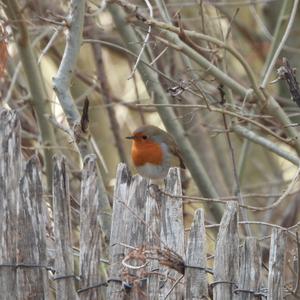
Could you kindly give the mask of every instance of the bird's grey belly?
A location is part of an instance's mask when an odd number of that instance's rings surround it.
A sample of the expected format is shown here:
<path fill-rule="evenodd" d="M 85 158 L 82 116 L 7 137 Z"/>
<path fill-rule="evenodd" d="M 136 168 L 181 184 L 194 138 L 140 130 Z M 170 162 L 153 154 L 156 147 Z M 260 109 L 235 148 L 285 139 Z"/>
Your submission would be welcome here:
<path fill-rule="evenodd" d="M 149 163 L 145 163 L 144 165 L 137 167 L 137 171 L 144 177 L 152 179 L 161 179 L 167 176 L 170 166 L 170 162 L 171 158 L 170 153 L 168 149 L 168 147 L 165 143 L 161 143 L 161 145 L 163 153 L 163 163 L 160 165 L 153 164 Z"/>
<path fill-rule="evenodd" d="M 137 171 L 144 177 L 152 179 L 158 179 L 166 177 L 168 173 L 169 167 L 170 166 L 156 165 L 148 163 L 147 163 L 142 166 L 137 167 Z"/>

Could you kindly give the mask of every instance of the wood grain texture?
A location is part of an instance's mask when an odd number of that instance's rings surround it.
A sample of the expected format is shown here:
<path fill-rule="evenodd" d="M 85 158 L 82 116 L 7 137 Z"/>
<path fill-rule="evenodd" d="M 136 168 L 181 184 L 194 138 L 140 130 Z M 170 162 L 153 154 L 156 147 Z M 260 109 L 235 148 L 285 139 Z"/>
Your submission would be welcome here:
<path fill-rule="evenodd" d="M 162 196 L 161 205 L 162 205 L 161 212 L 161 237 L 162 243 L 182 257 L 184 257 L 184 236 L 183 213 L 182 199 L 166 196 Z M 170 168 L 165 185 L 165 192 L 172 195 L 181 196 L 182 192 L 180 172 L 179 168 Z M 178 283 L 168 297 L 169 300 L 173 300 L 182 299 L 183 295 L 183 290 L 182 283 Z M 164 283 L 161 282 L 161 289 L 160 291 L 162 299 L 169 293 L 175 282 L 168 280 Z M 176 280 L 182 275 L 170 268 L 162 268 L 161 272 L 163 272 Z"/>
<path fill-rule="evenodd" d="M 1 298 L 8 300 L 16 300 L 16 271 L 15 267 L 16 261 L 16 248 L 17 226 L 16 218 L 17 214 L 17 203 L 19 199 L 19 184 L 21 169 L 20 123 L 16 113 L 17 112 L 0 109 L 0 193 L 1 197 L 0 202 L 0 241 L 0 264 L 3 265 L 0 269 L 0 284 Z"/>
<path fill-rule="evenodd" d="M 78 299 L 75 287 L 74 279 L 74 266 L 71 233 L 72 232 L 70 214 L 71 207 L 70 206 L 69 178 L 65 158 L 60 156 L 55 156 L 53 162 L 54 166 L 53 175 L 53 209 L 54 223 L 55 245 L 56 257 L 55 261 L 56 277 L 65 276 L 65 278 L 57 279 L 56 295 L 57 299 Z"/>
<path fill-rule="evenodd" d="M 283 276 L 285 264 L 285 254 L 286 236 L 286 232 L 280 229 L 274 228 L 272 230 L 270 250 L 269 261 L 269 265 L 268 288 L 268 300 L 275 300 L 283 299 Z"/>
<path fill-rule="evenodd" d="M 125 238 L 125 244 L 136 248 L 141 249 L 146 243 L 146 225 L 145 221 L 146 215 L 146 202 L 148 191 L 149 181 L 138 175 L 132 176 L 132 178 L 129 190 L 127 206 L 123 207 L 124 221 L 124 230 L 123 234 Z M 126 299 L 135 300 L 143 299 L 143 294 L 146 293 L 146 280 L 142 280 L 143 276 L 144 268 L 137 270 L 124 267 L 122 280 L 132 288 L 127 289 Z M 136 258 L 133 258 L 128 261 L 129 265 L 138 266 L 145 263 L 137 257 L 140 255 L 137 252 Z M 133 250 L 125 246 L 124 251 L 125 257 Z"/>
<path fill-rule="evenodd" d="M 185 264 L 188 266 L 195 266 L 195 268 L 191 267 L 186 267 L 185 272 L 185 284 L 186 282 L 185 291 L 185 299 L 188 300 L 204 299 L 208 299 L 208 284 L 206 271 L 200 268 L 207 268 L 207 260 L 206 256 L 207 254 L 206 235 L 204 221 L 204 209 L 197 209 L 195 213 L 189 236 L 186 253 Z"/>
<path fill-rule="evenodd" d="M 100 203 L 98 200 L 99 189 L 97 183 L 97 175 L 96 156 L 90 155 L 85 158 L 82 176 L 80 210 L 80 278 L 81 290 L 98 284 L 100 284 L 101 278 L 100 273 L 101 243 L 101 229 L 99 220 L 99 216 L 101 211 L 100 207 Z M 81 300 L 94 300 L 101 299 L 101 290 L 99 286 L 82 292 L 79 294 Z"/>
<path fill-rule="evenodd" d="M 239 299 L 244 300 L 251 300 L 260 299 L 260 296 L 255 296 L 254 293 L 259 291 L 261 282 L 262 269 L 262 255 L 260 247 L 258 242 L 256 238 L 252 237 L 247 237 L 244 242 L 240 250 L 240 260 L 239 283 Z M 243 290 L 248 291 L 253 291 L 251 292 L 243 292 Z"/>
<path fill-rule="evenodd" d="M 214 263 L 214 274 L 213 295 L 214 300 L 229 300 L 236 299 L 237 295 L 233 293 L 237 286 L 238 282 L 239 262 L 239 245 L 238 222 L 238 206 L 237 202 L 231 201 L 227 204 L 225 212 L 222 218 L 217 239 Z"/>
<path fill-rule="evenodd" d="M 131 179 L 131 176 L 129 170 L 125 164 L 120 163 L 117 170 L 116 181 L 113 200 L 112 228 L 110 237 L 110 245 L 109 247 L 110 261 L 109 284 L 107 290 L 107 299 L 114 299 L 119 300 L 123 299 L 122 281 L 121 279 L 122 263 L 121 263 L 124 257 L 124 247 L 119 244 L 125 241 L 124 230 L 124 207 L 127 203 L 128 196 Z"/>
<path fill-rule="evenodd" d="M 20 182 L 20 196 L 17 208 L 17 230 L 18 234 L 17 239 L 17 264 L 27 266 L 25 267 L 19 267 L 17 270 L 18 299 L 27 300 L 31 300 L 48 299 L 49 295 L 48 279 L 46 245 L 45 218 L 45 211 L 39 161 L 37 157 L 33 156 L 26 165 L 25 173 Z"/>
<path fill-rule="evenodd" d="M 152 192 L 148 194 L 146 204 L 146 229 L 147 227 L 146 241 L 147 249 L 159 249 L 161 246 L 160 238 L 161 222 L 161 211 L 159 194 Z M 157 259 L 149 260 L 149 263 L 147 267 L 147 271 L 149 272 L 147 279 L 147 295 L 151 300 L 155 300 L 159 299 L 159 277 L 158 273 L 159 269 L 159 262 Z"/>

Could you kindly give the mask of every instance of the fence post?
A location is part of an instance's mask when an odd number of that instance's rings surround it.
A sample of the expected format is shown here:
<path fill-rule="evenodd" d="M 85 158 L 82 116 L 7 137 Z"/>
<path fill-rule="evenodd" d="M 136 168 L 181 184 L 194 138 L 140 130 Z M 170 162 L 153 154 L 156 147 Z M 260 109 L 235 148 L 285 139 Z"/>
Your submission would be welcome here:
<path fill-rule="evenodd" d="M 93 155 L 89 155 L 85 158 L 82 176 L 80 210 L 80 269 L 81 287 L 79 295 L 81 299 L 95 300 L 100 299 L 102 294 L 99 286 L 101 278 L 100 273 L 100 261 L 101 255 L 100 251 L 101 247 L 101 231 L 99 217 L 101 212 L 99 199 L 99 188 L 97 184 L 97 174 L 96 157 Z M 94 286 L 94 288 L 88 288 Z"/>
<path fill-rule="evenodd" d="M 182 195 L 182 190 L 180 173 L 180 169 L 176 168 L 171 168 L 166 179 L 165 192 L 172 195 L 177 196 L 176 198 L 168 196 L 162 196 L 161 205 L 162 203 L 161 212 L 161 240 L 163 245 L 167 245 L 167 247 L 175 252 L 182 257 L 184 257 L 184 237 L 183 214 L 182 199 L 177 197 Z M 167 280 L 160 292 L 163 299 L 169 293 L 168 300 L 173 300 L 182 299 L 183 293 L 183 289 L 181 283 Z M 169 268 L 163 268 L 163 271 L 176 280 L 180 280 L 181 275 L 176 271 Z M 178 285 L 173 289 L 175 283 Z"/>
<path fill-rule="evenodd" d="M 274 300 L 283 299 L 283 276 L 285 261 L 285 253 L 286 235 L 286 231 L 276 228 L 272 229 L 271 239 L 269 259 L 269 265 L 268 288 L 268 300 Z"/>
<path fill-rule="evenodd" d="M 26 166 L 25 173 L 20 182 L 20 197 L 17 212 L 18 235 L 17 240 L 17 263 L 19 267 L 17 270 L 17 289 L 18 299 L 30 300 L 48 299 L 48 272 L 46 268 L 47 264 L 46 245 L 45 218 L 45 211 L 41 178 L 38 158 L 34 155 L 28 162 Z"/>
<path fill-rule="evenodd" d="M 213 295 L 213 300 L 230 300 L 235 299 L 234 290 L 237 288 L 239 267 L 239 245 L 238 222 L 238 202 L 231 201 L 227 204 L 225 212 L 222 218 L 218 234 L 217 239 L 214 263 L 214 272 Z"/>
<path fill-rule="evenodd" d="M 261 282 L 261 269 L 262 263 L 261 250 L 256 238 L 252 237 L 247 237 L 244 242 L 240 251 L 240 265 L 238 294 L 240 300 L 253 300 L 259 298 L 253 293 L 259 291 Z"/>
<path fill-rule="evenodd" d="M 125 206 L 124 206 L 127 202 L 129 189 L 131 180 L 131 176 L 129 171 L 127 167 L 124 163 L 120 163 L 117 170 L 116 181 L 113 199 L 112 223 L 111 227 L 110 244 L 109 248 L 110 260 L 110 266 L 107 293 L 107 299 L 112 299 L 119 300 L 123 299 L 123 295 L 121 275 L 122 265 L 121 263 L 124 257 L 124 247 L 119 243 L 124 242 L 124 214 Z"/>
<path fill-rule="evenodd" d="M 161 207 L 160 203 L 159 194 L 154 192 L 155 193 L 149 193 L 147 197 L 146 206 L 146 221 L 147 235 L 146 233 L 147 239 L 147 249 L 160 249 L 161 245 L 160 241 L 161 223 Z M 158 274 L 159 270 L 159 263 L 158 259 L 151 259 L 147 267 L 148 274 L 147 285 L 147 295 L 148 299 L 155 300 L 159 299 L 159 279 L 160 279 Z"/>
<path fill-rule="evenodd" d="M 16 204 L 19 198 L 19 182 L 21 170 L 21 155 L 20 132 L 20 124 L 16 112 L 3 109 L 0 109 L 0 193 L 1 197 L 0 202 L 0 265 L 0 289 L 2 298 L 8 300 L 16 300 L 16 271 L 15 267 L 16 261 L 16 238 L 17 234 L 16 229 L 16 217 L 17 211 Z"/>
<path fill-rule="evenodd" d="M 128 203 L 123 207 L 125 222 L 124 230 L 125 244 L 139 249 L 146 244 L 146 225 L 145 221 L 146 217 L 146 202 L 148 191 L 149 181 L 138 175 L 132 176 L 132 178 L 128 196 Z M 137 270 L 126 268 L 125 267 L 123 275 L 123 281 L 132 288 L 127 289 L 127 297 L 131 300 L 138 300 L 142 298 L 142 294 L 146 292 L 146 280 L 140 280 L 143 276 L 144 268 Z M 131 265 L 141 265 L 145 262 L 139 259 L 139 251 L 137 251 L 136 255 L 130 255 L 132 258 L 126 262 Z M 126 257 L 133 250 L 125 246 L 124 253 Z"/>
<path fill-rule="evenodd" d="M 207 262 L 206 235 L 204 221 L 204 209 L 197 209 L 195 213 L 189 236 L 186 253 L 185 264 L 186 265 L 185 272 L 185 278 L 186 282 L 185 291 L 185 300 L 204 299 L 208 299 L 208 286 L 206 270 Z"/>
<path fill-rule="evenodd" d="M 54 229 L 56 252 L 55 263 L 57 287 L 56 292 L 56 299 L 78 299 L 74 282 L 75 279 L 74 274 L 74 268 L 73 253 L 71 235 L 70 196 L 69 189 L 69 178 L 66 165 L 65 158 L 63 157 L 54 156 L 53 187 L 53 205 Z"/>

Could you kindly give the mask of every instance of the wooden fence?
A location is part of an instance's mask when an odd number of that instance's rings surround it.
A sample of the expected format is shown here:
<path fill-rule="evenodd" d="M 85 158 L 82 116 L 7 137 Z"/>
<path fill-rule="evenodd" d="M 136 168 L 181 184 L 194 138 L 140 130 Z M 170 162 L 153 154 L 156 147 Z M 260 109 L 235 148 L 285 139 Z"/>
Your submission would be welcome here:
<path fill-rule="evenodd" d="M 114 195 L 110 243 L 106 252 L 99 221 L 101 211 L 98 196 L 96 160 L 92 154 L 85 159 L 83 169 L 80 202 L 80 239 L 79 270 L 75 275 L 74 262 L 74 250 L 72 243 L 71 213 L 69 183 L 66 159 L 57 155 L 53 161 L 53 221 L 43 193 L 40 164 L 36 156 L 24 163 L 21 152 L 20 124 L 16 112 L 0 110 L 0 239 L 0 299 L 163 299 L 211 299 L 217 300 L 242 299 L 284 299 L 283 278 L 285 263 L 285 248 L 287 232 L 276 228 L 272 230 L 267 281 L 262 277 L 262 258 L 259 243 L 255 238 L 249 237 L 242 242 L 239 237 L 238 222 L 238 207 L 236 202 L 228 202 L 219 229 L 215 252 L 207 257 L 206 229 L 204 222 L 204 209 L 199 209 L 195 212 L 193 224 L 186 235 L 184 227 L 180 175 L 177 169 L 170 169 L 163 192 L 150 185 L 148 181 L 138 176 L 132 177 L 124 164 L 119 164 Z M 104 267 L 101 262 L 108 251 L 109 263 Z M 53 264 L 49 258 L 50 249 L 55 253 Z M 50 227 L 54 227 L 52 239 Z"/>

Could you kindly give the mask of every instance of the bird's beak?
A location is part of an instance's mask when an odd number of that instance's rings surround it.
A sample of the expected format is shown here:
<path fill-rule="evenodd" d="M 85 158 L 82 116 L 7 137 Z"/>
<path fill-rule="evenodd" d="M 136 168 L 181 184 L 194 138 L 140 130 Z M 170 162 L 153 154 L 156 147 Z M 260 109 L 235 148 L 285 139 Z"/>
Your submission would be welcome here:
<path fill-rule="evenodd" d="M 126 139 L 135 139 L 135 137 L 133 136 L 127 136 Z"/>

